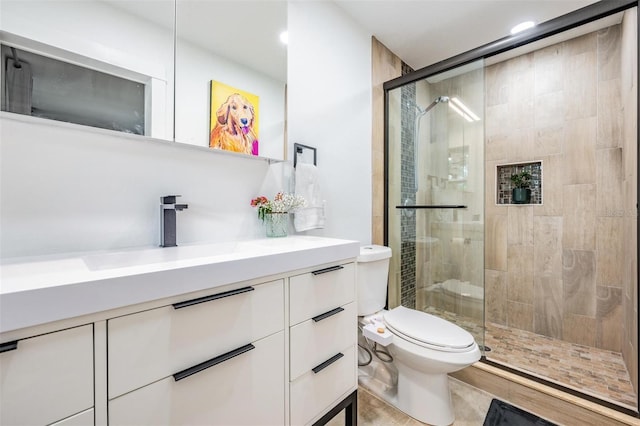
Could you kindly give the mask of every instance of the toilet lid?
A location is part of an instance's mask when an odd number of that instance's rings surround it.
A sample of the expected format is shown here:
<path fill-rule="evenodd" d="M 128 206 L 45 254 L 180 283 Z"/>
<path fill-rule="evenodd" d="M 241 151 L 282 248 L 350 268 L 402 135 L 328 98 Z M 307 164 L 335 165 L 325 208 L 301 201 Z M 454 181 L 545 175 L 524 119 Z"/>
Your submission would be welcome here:
<path fill-rule="evenodd" d="M 430 314 L 401 306 L 384 313 L 384 322 L 394 333 L 405 336 L 415 343 L 445 351 L 457 351 L 468 348 L 474 345 L 475 341 L 473 337 L 469 332 L 454 324 L 438 317 Z"/>

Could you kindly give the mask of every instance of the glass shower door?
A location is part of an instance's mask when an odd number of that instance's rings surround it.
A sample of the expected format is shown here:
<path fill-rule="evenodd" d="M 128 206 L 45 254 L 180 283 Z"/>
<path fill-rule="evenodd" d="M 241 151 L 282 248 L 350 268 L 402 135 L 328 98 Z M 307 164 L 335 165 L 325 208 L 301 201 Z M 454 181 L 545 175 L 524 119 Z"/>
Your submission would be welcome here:
<path fill-rule="evenodd" d="M 400 305 L 434 314 L 457 324 L 473 334 L 479 345 L 483 348 L 484 300 L 484 131 L 482 118 L 484 109 L 484 77 L 482 60 L 455 70 L 402 86 L 388 92 L 388 181 L 387 244 L 393 249 L 390 277 L 389 309 Z"/>

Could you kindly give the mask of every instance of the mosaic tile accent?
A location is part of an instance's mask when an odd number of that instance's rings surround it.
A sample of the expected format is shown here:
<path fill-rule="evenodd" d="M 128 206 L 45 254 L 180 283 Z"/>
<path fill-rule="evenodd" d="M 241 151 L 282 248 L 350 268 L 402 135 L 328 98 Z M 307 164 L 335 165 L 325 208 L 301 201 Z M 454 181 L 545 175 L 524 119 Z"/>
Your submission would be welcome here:
<path fill-rule="evenodd" d="M 528 204 L 542 204 L 542 162 L 525 163 L 502 165 L 497 165 L 497 175 L 496 179 L 497 189 L 496 193 L 497 197 L 496 204 L 501 205 L 507 205 L 512 204 L 512 190 L 514 187 L 510 179 L 511 175 L 524 171 L 528 171 L 532 175 L 531 184 L 531 202 Z"/>
<path fill-rule="evenodd" d="M 415 84 L 407 84 L 401 88 L 401 100 L 402 104 L 401 121 L 401 193 L 402 201 L 411 204 L 415 204 L 415 164 L 414 155 L 415 111 L 413 106 L 416 100 Z M 415 308 L 416 300 L 416 215 L 401 215 L 401 240 L 400 287 L 401 304 L 406 307 Z M 410 70 L 403 65 L 403 73 Z"/>

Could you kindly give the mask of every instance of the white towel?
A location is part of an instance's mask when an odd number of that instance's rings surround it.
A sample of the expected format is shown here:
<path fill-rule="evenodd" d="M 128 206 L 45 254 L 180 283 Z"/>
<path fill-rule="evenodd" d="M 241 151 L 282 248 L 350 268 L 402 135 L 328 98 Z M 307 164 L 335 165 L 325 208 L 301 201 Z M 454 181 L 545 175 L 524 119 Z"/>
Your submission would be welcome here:
<path fill-rule="evenodd" d="M 313 229 L 324 228 L 325 219 L 324 204 L 320 190 L 318 175 L 316 166 L 311 164 L 298 163 L 296 167 L 295 176 L 295 194 L 303 197 L 306 201 L 306 207 L 298 209 L 294 213 L 294 224 L 296 231 L 300 232 Z"/>

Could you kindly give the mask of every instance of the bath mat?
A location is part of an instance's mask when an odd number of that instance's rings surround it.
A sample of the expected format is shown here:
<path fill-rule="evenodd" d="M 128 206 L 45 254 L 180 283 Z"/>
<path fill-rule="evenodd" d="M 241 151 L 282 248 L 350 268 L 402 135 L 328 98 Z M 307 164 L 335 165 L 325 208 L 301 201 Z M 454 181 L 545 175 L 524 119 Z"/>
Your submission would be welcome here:
<path fill-rule="evenodd" d="M 528 412 L 502 401 L 493 398 L 483 424 L 483 426 L 557 426 L 557 425 Z"/>

